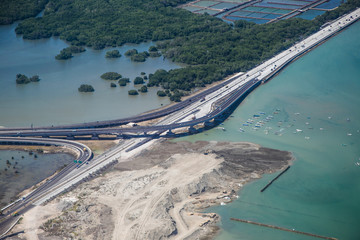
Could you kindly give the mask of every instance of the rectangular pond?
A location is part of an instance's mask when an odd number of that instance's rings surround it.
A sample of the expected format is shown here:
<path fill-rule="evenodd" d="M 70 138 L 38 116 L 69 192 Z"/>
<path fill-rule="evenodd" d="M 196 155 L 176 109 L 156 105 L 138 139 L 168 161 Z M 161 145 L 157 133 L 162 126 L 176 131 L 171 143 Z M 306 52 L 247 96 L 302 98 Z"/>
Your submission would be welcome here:
<path fill-rule="evenodd" d="M 223 2 L 218 4 L 217 4 L 211 7 L 211 8 L 218 9 L 228 9 L 233 8 L 239 5 L 240 4 L 232 3 L 227 3 Z"/>
<path fill-rule="evenodd" d="M 213 1 L 201 1 L 199 2 L 194 3 L 192 4 L 198 6 L 203 7 L 208 7 L 216 4 L 219 2 Z"/>
<path fill-rule="evenodd" d="M 331 0 L 329 1 L 324 3 L 314 8 L 325 9 L 329 9 L 329 10 L 333 9 L 337 7 L 341 4 L 345 2 L 344 0 Z"/>
<path fill-rule="evenodd" d="M 327 11 L 313 10 L 309 10 L 297 16 L 296 17 L 308 20 L 312 20 L 313 19 L 317 16 L 321 15 Z"/>

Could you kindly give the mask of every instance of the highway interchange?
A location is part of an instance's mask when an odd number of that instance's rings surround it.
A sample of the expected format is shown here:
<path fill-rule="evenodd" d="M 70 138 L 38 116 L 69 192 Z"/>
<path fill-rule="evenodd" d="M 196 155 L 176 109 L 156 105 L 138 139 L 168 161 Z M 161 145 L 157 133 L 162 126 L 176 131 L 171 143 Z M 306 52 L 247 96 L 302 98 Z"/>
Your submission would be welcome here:
<path fill-rule="evenodd" d="M 0 142 L 20 141 L 22 145 L 27 142 L 42 144 L 61 145 L 73 149 L 82 160 L 80 165 L 74 163 L 70 164 L 50 180 L 37 189 L 3 209 L 4 213 L 0 218 L 0 227 L 9 226 L 15 220 L 10 216 L 16 212 L 23 214 L 31 208 L 47 201 L 84 180 L 92 176 L 111 163 L 125 161 L 151 145 L 159 137 L 173 134 L 172 130 L 179 129 L 190 131 L 197 125 L 213 125 L 214 121 L 223 120 L 223 115 L 231 108 L 242 100 L 248 94 L 263 82 L 267 81 L 290 63 L 299 57 L 325 41 L 346 27 L 358 20 L 360 13 L 360 8 L 325 26 L 318 32 L 296 44 L 246 73 L 236 75 L 221 83 L 179 103 L 157 111 L 129 118 L 53 127 L 23 128 L 0 128 Z M 92 153 L 90 149 L 85 145 L 72 141 L 56 139 L 58 137 L 64 137 L 70 139 L 79 136 L 97 136 L 102 135 L 112 135 L 119 139 L 124 138 L 116 146 L 91 160 Z M 131 122 L 140 122 L 158 118 L 163 117 L 157 123 L 149 126 L 117 127 Z M 127 138 L 136 136 L 137 138 Z M 0 228 L 0 238 L 2 233 Z"/>

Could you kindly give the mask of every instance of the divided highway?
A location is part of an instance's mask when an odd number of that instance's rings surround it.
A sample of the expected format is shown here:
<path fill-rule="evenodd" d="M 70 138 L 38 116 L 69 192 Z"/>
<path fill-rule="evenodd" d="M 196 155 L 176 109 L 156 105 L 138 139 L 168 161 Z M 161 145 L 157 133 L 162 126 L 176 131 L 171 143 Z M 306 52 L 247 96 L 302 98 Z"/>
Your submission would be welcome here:
<path fill-rule="evenodd" d="M 360 16 L 360 8 L 353 12 L 336 20 L 314 34 L 244 74 L 235 76 L 214 87 L 204 91 L 182 102 L 161 110 L 129 118 L 107 121 L 103 121 L 63 126 L 34 128 L 6 128 L 0 129 L 0 143 L 16 141 L 20 144 L 33 143 L 41 144 L 62 145 L 74 149 L 79 152 L 79 158 L 83 162 L 81 166 L 69 165 L 53 178 L 24 198 L 18 200 L 2 211 L 6 214 L 0 217 L 0 235 L 2 226 L 9 226 L 12 220 L 9 214 L 16 212 L 20 214 L 24 213 L 35 205 L 39 205 L 94 174 L 99 170 L 113 162 L 127 161 L 129 157 L 133 156 L 143 149 L 151 145 L 154 140 L 145 137 L 141 138 L 122 140 L 118 145 L 90 161 L 92 155 L 90 149 L 82 144 L 70 141 L 54 139 L 48 137 L 64 137 L 71 138 L 77 136 L 84 136 L 115 135 L 120 138 L 128 133 L 149 135 L 154 134 L 161 136 L 164 132 L 186 127 L 190 128 L 201 123 L 205 124 L 222 117 L 225 112 L 263 82 L 265 82 L 280 71 L 291 62 L 325 41 L 335 34 L 358 20 Z M 142 126 L 119 128 L 113 127 L 132 122 L 139 122 L 158 118 L 165 117 L 157 123 L 151 126 Z M 22 137 L 43 137 L 45 138 L 24 138 Z"/>

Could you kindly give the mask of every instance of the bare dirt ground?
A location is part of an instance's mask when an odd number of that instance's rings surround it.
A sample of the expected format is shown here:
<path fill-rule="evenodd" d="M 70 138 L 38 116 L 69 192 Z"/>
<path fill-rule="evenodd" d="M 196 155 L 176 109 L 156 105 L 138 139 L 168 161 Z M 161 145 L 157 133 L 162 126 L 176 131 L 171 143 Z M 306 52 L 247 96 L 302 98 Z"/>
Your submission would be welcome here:
<path fill-rule="evenodd" d="M 186 142 L 174 143 L 165 141 L 156 144 L 128 162 L 117 164 L 109 171 L 94 179 L 79 186 L 70 192 L 62 195 L 46 205 L 37 207 L 25 214 L 24 219 L 12 232 L 18 232 L 24 230 L 25 232 L 9 239 L 152 239 L 211 239 L 218 229 L 215 224 L 219 218 L 216 214 L 199 212 L 205 208 L 215 204 L 226 203 L 237 197 L 236 193 L 243 184 L 255 178 L 259 178 L 261 174 L 276 171 L 288 165 L 293 157 L 290 153 L 261 147 L 250 143 Z"/>

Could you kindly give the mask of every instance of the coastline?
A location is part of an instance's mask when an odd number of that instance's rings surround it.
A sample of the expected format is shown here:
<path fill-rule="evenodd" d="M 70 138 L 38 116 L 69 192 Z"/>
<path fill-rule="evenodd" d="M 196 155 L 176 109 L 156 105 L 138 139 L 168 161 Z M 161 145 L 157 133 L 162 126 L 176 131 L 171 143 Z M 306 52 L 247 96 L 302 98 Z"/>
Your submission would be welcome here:
<path fill-rule="evenodd" d="M 259 178 L 265 173 L 272 173 L 282 169 L 291 163 L 293 156 L 288 152 L 265 148 L 252 143 L 200 142 L 193 143 L 185 142 L 174 143 L 167 141 L 162 141 L 153 145 L 128 161 L 116 164 L 112 169 L 96 178 L 53 200 L 44 206 L 38 206 L 26 213 L 22 222 L 13 231 L 25 230 L 25 234 L 20 234 L 17 239 L 60 239 L 70 237 L 93 239 L 157 239 L 163 237 L 171 239 L 197 239 L 201 237 L 213 237 L 220 229 L 215 225 L 219 220 L 219 215 L 210 213 L 201 213 L 204 209 L 214 205 L 226 204 L 237 198 L 237 191 L 248 182 Z"/>

